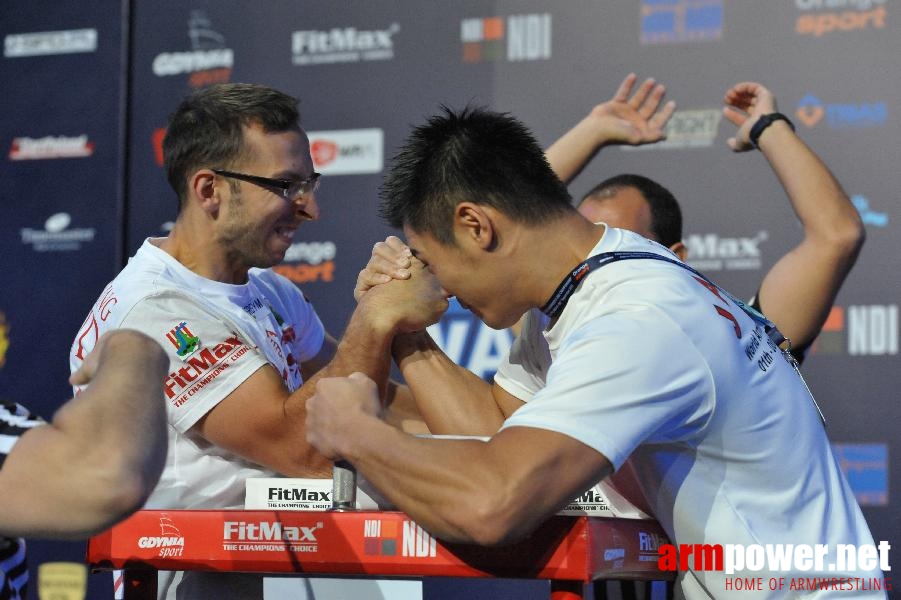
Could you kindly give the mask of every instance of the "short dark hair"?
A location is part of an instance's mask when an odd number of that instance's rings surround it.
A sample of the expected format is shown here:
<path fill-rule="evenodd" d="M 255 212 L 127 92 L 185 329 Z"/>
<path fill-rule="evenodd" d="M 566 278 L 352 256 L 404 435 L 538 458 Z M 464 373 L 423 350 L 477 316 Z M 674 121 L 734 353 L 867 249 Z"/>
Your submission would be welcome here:
<path fill-rule="evenodd" d="M 414 128 L 405 143 L 393 159 L 391 168 L 380 190 L 381 203 L 379 213 L 393 227 L 400 228 L 406 225 L 418 232 L 428 233 L 443 244 L 453 245 L 452 213 L 460 201 L 468 200 L 493 207 L 520 223 L 537 224 L 573 211 L 572 200 L 565 186 L 551 169 L 540 146 L 526 127 L 507 113 L 497 113 L 478 107 L 468 107 L 456 112 L 443 105 L 440 113 L 428 119 L 426 124 Z"/>
<path fill-rule="evenodd" d="M 298 99 L 263 85 L 240 83 L 224 83 L 210 86 L 195 92 L 186 97 L 171 116 L 163 144 L 163 158 L 168 181 L 178 196 L 181 207 L 187 191 L 187 178 L 196 168 L 226 168 L 234 161 L 241 157 L 245 150 L 243 126 L 259 125 L 267 132 L 283 132 L 299 127 Z"/>
<path fill-rule="evenodd" d="M 660 244 L 669 247 L 682 241 L 682 214 L 678 202 L 674 196 L 668 189 L 656 182 L 644 176 L 633 174 L 622 174 L 606 179 L 597 185 L 585 195 L 580 204 L 590 200 L 602 200 L 612 195 L 624 187 L 630 187 L 639 191 L 648 203 L 651 215 L 651 229 Z"/>

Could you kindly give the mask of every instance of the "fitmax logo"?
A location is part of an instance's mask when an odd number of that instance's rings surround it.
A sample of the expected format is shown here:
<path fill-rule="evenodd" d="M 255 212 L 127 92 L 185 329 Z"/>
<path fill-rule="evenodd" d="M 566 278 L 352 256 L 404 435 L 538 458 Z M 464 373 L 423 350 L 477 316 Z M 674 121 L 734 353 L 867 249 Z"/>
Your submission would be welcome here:
<path fill-rule="evenodd" d="M 278 522 L 269 522 L 263 521 L 254 523 L 242 521 L 224 521 L 223 541 L 280 541 L 303 542 L 317 542 L 315 532 L 324 526 L 321 521 L 312 527 L 303 527 L 285 526 Z"/>

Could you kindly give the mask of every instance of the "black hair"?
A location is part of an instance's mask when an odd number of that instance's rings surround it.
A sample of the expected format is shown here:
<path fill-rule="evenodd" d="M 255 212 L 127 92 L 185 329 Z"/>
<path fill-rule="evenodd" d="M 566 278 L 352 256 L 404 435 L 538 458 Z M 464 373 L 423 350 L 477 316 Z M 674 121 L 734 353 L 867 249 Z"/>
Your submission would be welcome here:
<path fill-rule="evenodd" d="M 441 113 L 428 119 L 427 123 L 414 129 L 393 159 L 391 168 L 380 190 L 380 215 L 393 227 L 400 228 L 406 225 L 417 232 L 428 233 L 441 243 L 453 244 L 452 216 L 455 205 L 465 200 L 493 207 L 519 223 L 538 224 L 573 211 L 572 200 L 565 186 L 551 169 L 540 146 L 526 127 L 509 114 L 469 107 L 456 112 L 442 105 Z"/>
<path fill-rule="evenodd" d="M 682 241 L 682 214 L 678 202 L 674 196 L 668 189 L 656 182 L 644 176 L 633 174 L 621 174 L 607 179 L 598 184 L 585 195 L 580 204 L 590 200 L 597 200 L 602 201 L 625 187 L 631 187 L 639 191 L 648 203 L 651 215 L 651 229 L 658 242 L 665 246 L 669 247 Z"/>

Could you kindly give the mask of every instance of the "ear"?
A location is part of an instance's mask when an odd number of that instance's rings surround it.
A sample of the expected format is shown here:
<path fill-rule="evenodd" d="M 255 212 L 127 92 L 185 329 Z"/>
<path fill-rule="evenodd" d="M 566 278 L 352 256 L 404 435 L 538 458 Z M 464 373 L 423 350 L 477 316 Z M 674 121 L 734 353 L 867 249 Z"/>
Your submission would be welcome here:
<path fill-rule="evenodd" d="M 197 171 L 190 177 L 189 184 L 189 199 L 191 203 L 196 202 L 201 209 L 214 216 L 218 213 L 220 202 L 220 187 L 216 185 L 216 178 L 215 173 L 208 169 L 202 169 Z M 223 179 L 222 185 L 228 185 Z"/>
<path fill-rule="evenodd" d="M 670 246 L 670 248 L 678 257 L 683 262 L 687 260 L 688 252 L 688 248 L 680 241 Z"/>
<path fill-rule="evenodd" d="M 470 241 L 480 248 L 486 250 L 492 249 L 496 242 L 496 234 L 495 225 L 489 213 L 484 206 L 465 200 L 457 205 L 454 212 L 454 227 L 458 242 Z"/>

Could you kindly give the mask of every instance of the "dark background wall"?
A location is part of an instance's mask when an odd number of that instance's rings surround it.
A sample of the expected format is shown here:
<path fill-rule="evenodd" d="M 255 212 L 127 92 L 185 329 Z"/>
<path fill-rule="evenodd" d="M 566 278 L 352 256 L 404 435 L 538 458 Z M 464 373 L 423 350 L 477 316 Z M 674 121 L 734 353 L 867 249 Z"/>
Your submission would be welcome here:
<path fill-rule="evenodd" d="M 724 91 L 739 80 L 757 80 L 770 87 L 804 139 L 826 160 L 857 205 L 867 225 L 867 242 L 803 371 L 828 420 L 828 428 L 877 540 L 901 541 L 901 522 L 892 493 L 901 483 L 896 432 L 901 424 L 899 400 L 897 233 L 901 96 L 899 5 L 887 0 L 782 0 L 760 4 L 735 0 L 538 1 L 462 0 L 457 2 L 278 0 L 252 4 L 235 0 L 58 2 L 37 0 L 0 5 L 4 54 L 0 64 L 0 143 L 6 151 L 0 162 L 0 398 L 26 403 L 47 417 L 69 396 L 67 354 L 71 340 L 96 296 L 146 236 L 164 234 L 177 206 L 159 164 L 159 142 L 169 113 L 184 94 L 209 83 L 247 81 L 272 85 L 301 98 L 301 112 L 324 183 L 318 196 L 324 217 L 302 227 L 281 271 L 298 283 L 317 307 L 329 330 L 339 335 L 352 305 L 351 288 L 374 243 L 392 232 L 375 217 L 376 194 L 385 165 L 410 128 L 445 104 L 455 108 L 471 102 L 516 114 L 548 145 L 612 92 L 629 71 L 663 80 L 678 106 L 666 143 L 644 149 L 605 149 L 570 187 L 577 198 L 603 177 L 634 171 L 661 181 L 681 200 L 694 264 L 739 296 L 750 296 L 768 268 L 801 237 L 801 230 L 774 176 L 758 153 L 732 155 L 724 142 L 734 128 L 718 116 Z M 432 331 L 452 356 L 488 378 L 510 341 L 508 332 L 492 332 L 455 307 Z M 32 562 L 81 559 L 81 544 L 32 543 Z M 109 589 L 92 576 L 90 596 L 105 598 Z"/>

